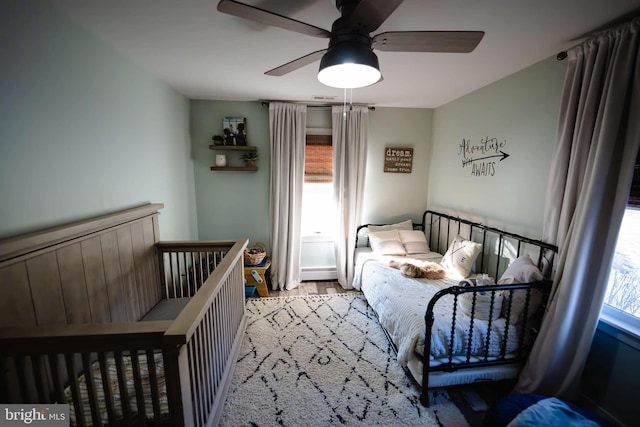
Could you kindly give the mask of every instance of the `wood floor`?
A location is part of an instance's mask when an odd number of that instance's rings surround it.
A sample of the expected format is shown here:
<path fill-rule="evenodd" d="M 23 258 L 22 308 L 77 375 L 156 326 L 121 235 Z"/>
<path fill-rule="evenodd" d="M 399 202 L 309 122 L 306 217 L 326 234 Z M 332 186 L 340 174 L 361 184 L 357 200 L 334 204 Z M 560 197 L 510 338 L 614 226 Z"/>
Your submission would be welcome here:
<path fill-rule="evenodd" d="M 353 289 L 347 290 L 341 287 L 337 281 L 317 281 L 313 282 L 309 281 L 310 282 L 303 282 L 300 286 L 293 290 L 277 291 L 269 290 L 269 296 L 294 296 L 317 295 L 322 295 L 343 293 L 354 292 L 359 293 L 359 291 Z"/>
<path fill-rule="evenodd" d="M 464 415 L 471 427 L 481 427 L 485 412 L 490 406 L 502 398 L 508 395 L 515 384 L 510 381 L 484 383 L 451 387 L 447 389 L 452 399 Z M 314 282 L 304 282 L 297 288 L 293 290 L 277 291 L 269 290 L 269 296 L 273 297 L 278 296 L 289 296 L 322 295 L 353 292 L 360 293 L 360 291 L 351 289 L 347 290 L 343 289 L 337 281 L 318 281 Z"/>

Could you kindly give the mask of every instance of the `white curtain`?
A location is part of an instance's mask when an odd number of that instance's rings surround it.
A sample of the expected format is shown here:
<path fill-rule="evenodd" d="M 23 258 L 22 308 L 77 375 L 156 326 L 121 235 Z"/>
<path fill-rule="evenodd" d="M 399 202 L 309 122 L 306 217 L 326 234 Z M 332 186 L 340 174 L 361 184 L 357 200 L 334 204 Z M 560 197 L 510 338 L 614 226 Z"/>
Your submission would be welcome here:
<path fill-rule="evenodd" d="M 304 166 L 307 105 L 270 102 L 269 107 L 271 163 L 270 186 L 270 234 L 272 258 L 271 271 L 272 286 L 274 290 L 295 289 L 300 283 L 301 215 L 304 174 Z"/>
<path fill-rule="evenodd" d="M 367 106 L 332 106 L 332 129 L 334 188 L 334 199 L 337 210 L 337 225 L 335 243 L 336 264 L 338 281 L 343 288 L 348 289 L 352 288 L 352 284 L 354 272 L 354 253 L 356 227 L 360 224 L 366 165 L 367 144 L 369 112 Z"/>
<path fill-rule="evenodd" d="M 606 32 L 571 49 L 568 53 L 568 66 L 562 97 L 557 140 L 548 188 L 544 226 L 544 239 L 560 246 L 550 304 L 530 357 L 514 390 L 521 393 L 532 392 L 574 398 L 578 395 L 581 375 L 591 344 L 603 302 L 618 231 L 629 194 L 634 165 L 640 144 L 640 66 L 639 45 L 640 18 Z"/>

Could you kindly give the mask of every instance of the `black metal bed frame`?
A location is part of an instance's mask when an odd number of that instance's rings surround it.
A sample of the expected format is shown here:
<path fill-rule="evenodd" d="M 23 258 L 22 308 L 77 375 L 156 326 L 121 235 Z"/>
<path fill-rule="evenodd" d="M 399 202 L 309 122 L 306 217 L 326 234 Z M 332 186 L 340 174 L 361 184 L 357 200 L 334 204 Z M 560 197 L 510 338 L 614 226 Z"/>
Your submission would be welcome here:
<path fill-rule="evenodd" d="M 509 262 L 524 254 L 529 254 L 543 274 L 544 279 L 537 282 L 522 284 L 481 286 L 468 287 L 464 283 L 444 289 L 436 293 L 429 302 L 425 316 L 425 337 L 430 337 L 434 321 L 434 309 L 445 295 L 453 295 L 451 335 L 449 342 L 448 361 L 431 367 L 429 362 L 431 339 L 425 339 L 425 347 L 422 358 L 423 367 L 420 402 L 425 406 L 429 405 L 428 387 L 430 372 L 451 372 L 461 369 L 507 365 L 522 365 L 528 356 L 532 341 L 526 337 L 535 338 L 548 298 L 552 283 L 554 258 L 558 250 L 556 246 L 547 243 L 450 215 L 428 210 L 423 213 L 421 224 L 414 224 L 414 228 L 424 232 L 431 251 L 445 253 L 451 241 L 458 235 L 481 244 L 482 250 L 476 261 L 476 272 L 489 274 L 497 280 L 508 266 Z M 476 298 L 479 292 L 490 293 L 490 310 L 488 322 L 488 330 L 492 329 L 494 300 L 498 292 L 503 292 L 507 305 L 506 322 L 498 356 L 489 357 L 491 334 L 484 336 L 484 357 L 472 361 L 471 346 L 476 308 Z M 464 362 L 453 361 L 453 344 L 459 296 L 466 293 L 472 293 L 467 352 Z M 513 299 L 515 290 L 525 290 L 526 294 L 521 326 L 510 324 Z M 529 314 L 532 292 L 537 289 L 542 291 L 542 304 L 536 313 Z M 517 332 L 516 327 L 520 332 L 517 348 L 507 354 L 506 350 L 509 334 Z M 358 247 L 358 236 L 362 229 L 373 224 L 359 225 L 356 235 L 356 247 Z M 384 331 L 390 341 L 391 337 Z"/>

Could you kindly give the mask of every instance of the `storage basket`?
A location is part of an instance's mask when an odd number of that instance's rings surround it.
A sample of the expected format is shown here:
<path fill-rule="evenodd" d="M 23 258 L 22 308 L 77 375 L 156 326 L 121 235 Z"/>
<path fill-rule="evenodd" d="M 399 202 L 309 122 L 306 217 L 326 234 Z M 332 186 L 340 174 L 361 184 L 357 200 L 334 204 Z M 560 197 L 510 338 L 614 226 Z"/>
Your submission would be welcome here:
<path fill-rule="evenodd" d="M 244 250 L 244 262 L 245 266 L 249 266 L 256 265 L 260 264 L 264 259 L 266 255 L 266 247 L 264 243 L 260 242 L 256 242 L 253 246 L 249 247 Z"/>

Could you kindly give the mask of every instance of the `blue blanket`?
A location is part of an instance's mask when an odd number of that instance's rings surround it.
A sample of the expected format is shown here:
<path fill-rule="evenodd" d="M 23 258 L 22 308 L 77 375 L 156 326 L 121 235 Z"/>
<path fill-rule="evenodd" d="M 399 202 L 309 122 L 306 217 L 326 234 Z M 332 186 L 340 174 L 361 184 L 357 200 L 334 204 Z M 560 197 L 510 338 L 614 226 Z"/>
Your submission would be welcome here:
<path fill-rule="evenodd" d="M 530 406 L 521 412 L 509 423 L 507 427 L 524 427 L 548 425 L 551 426 L 576 427 L 600 427 L 600 424 L 590 420 L 572 409 L 559 399 L 552 397 L 541 400 Z"/>

